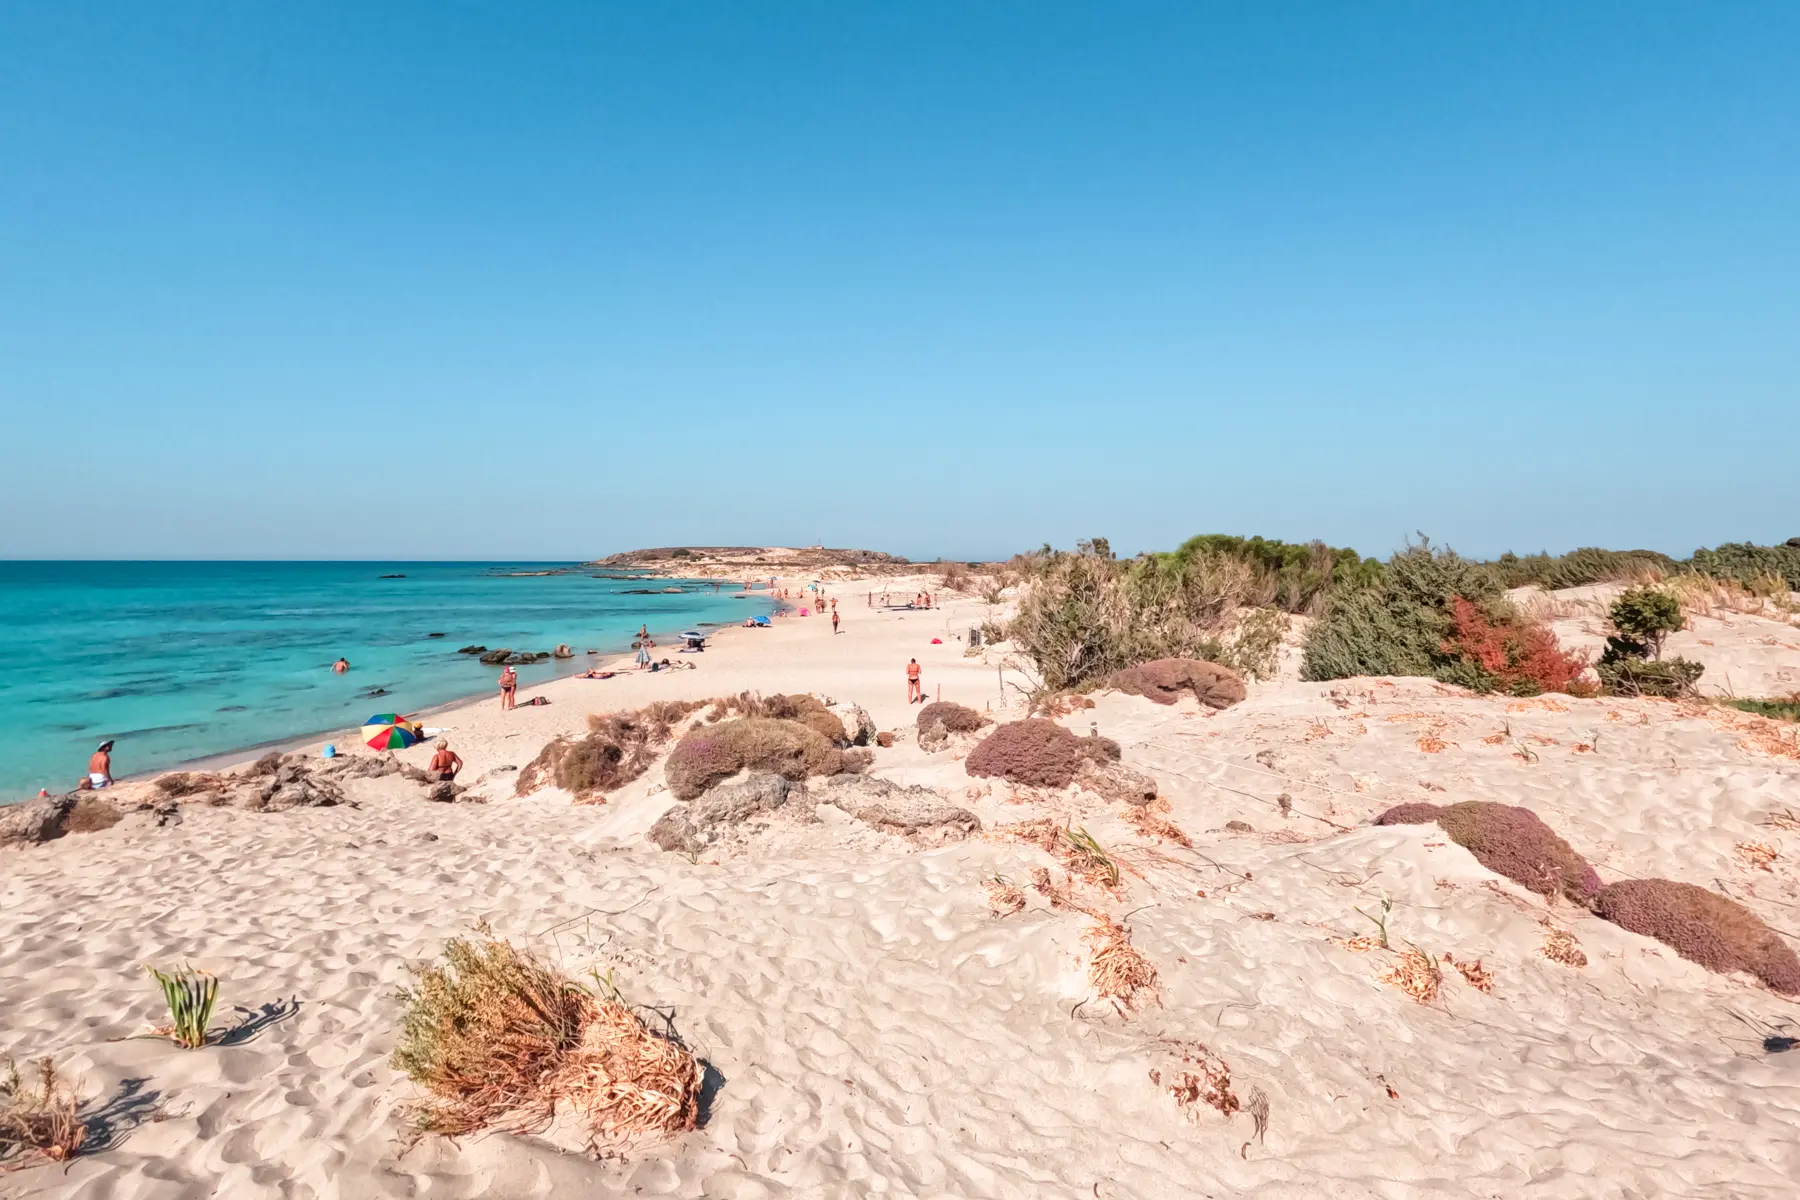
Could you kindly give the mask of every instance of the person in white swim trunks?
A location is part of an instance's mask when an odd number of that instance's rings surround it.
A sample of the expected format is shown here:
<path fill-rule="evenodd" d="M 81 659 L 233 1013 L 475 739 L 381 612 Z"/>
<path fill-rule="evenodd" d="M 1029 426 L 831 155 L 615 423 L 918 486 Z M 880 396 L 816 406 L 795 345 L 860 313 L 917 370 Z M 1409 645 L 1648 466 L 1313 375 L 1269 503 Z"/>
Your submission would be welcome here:
<path fill-rule="evenodd" d="M 110 753 L 114 745 L 114 741 L 108 740 L 100 745 L 91 757 L 88 767 L 89 778 L 93 788 L 103 788 L 112 785 Z"/>

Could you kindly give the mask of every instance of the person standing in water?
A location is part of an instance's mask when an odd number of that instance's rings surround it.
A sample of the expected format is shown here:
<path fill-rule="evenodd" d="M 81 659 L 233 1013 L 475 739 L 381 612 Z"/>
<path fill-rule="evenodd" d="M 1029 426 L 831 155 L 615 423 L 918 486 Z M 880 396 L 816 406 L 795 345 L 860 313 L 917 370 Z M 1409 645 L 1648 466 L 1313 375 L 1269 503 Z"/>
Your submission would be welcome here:
<path fill-rule="evenodd" d="M 110 755 L 114 745 L 112 739 L 102 743 L 90 758 L 88 766 L 88 776 L 92 787 L 97 789 L 109 786 L 113 783 Z"/>
<path fill-rule="evenodd" d="M 503 711 L 512 710 L 515 706 L 517 675 L 513 667 L 509 665 L 504 667 L 499 679 L 499 684 L 501 695 L 501 706 Z"/>
<path fill-rule="evenodd" d="M 340 657 L 333 665 L 331 669 L 333 673 L 340 674 L 346 673 L 350 666 L 346 658 Z"/>

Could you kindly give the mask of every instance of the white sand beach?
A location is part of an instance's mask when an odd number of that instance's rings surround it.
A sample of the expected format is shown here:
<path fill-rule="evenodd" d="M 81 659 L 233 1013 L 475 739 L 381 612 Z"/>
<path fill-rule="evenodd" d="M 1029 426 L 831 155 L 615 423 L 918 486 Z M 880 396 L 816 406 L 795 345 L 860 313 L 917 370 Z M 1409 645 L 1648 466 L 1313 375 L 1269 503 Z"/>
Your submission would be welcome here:
<path fill-rule="evenodd" d="M 843 632 L 817 616 L 719 632 L 695 670 L 560 681 L 532 690 L 552 703 L 503 713 L 492 698 L 434 716 L 464 760 L 465 803 L 431 803 L 402 776 L 345 780 L 347 804 L 266 812 L 184 803 L 174 825 L 137 811 L 110 829 L 0 851 L 0 1052 L 22 1060 L 53 1054 L 107 1116 L 105 1145 L 72 1161 L 0 1175 L 0 1194 L 22 1197 L 712 1197 L 1791 1197 L 1800 1172 L 1800 1048 L 1800 1006 L 1746 976 L 1714 975 L 1659 944 L 1492 873 L 1433 825 L 1372 826 L 1372 817 L 1400 802 L 1480 799 L 1529 806 L 1611 879 L 1660 876 L 1722 890 L 1800 943 L 1800 796 L 1796 728 L 1693 703 L 1477 696 L 1421 679 L 1262 682 L 1223 712 L 1105 692 L 1061 723 L 1119 741 L 1125 764 L 1152 775 L 1187 846 L 1092 791 L 1035 789 L 967 775 L 975 734 L 930 753 L 916 743 L 903 670 L 916 656 L 927 692 L 1006 721 L 1024 715 L 1003 648 L 966 655 L 966 635 L 990 613 L 981 600 L 950 596 L 926 613 L 869 608 L 869 588 L 903 598 L 936 579 L 835 583 Z M 581 975 L 610 972 L 627 1000 L 656 1007 L 710 1070 L 699 1128 L 596 1160 L 550 1138 L 498 1133 L 400 1148 L 411 1083 L 390 1065 L 409 969 L 479 923 Z M 672 804 L 660 767 L 596 805 L 552 787 L 516 798 L 516 773 L 553 737 L 582 731 L 589 714 L 749 691 L 817 694 L 861 706 L 897 743 L 874 751 L 873 777 L 932 789 L 980 819 L 976 835 L 889 833 L 828 805 L 790 804 L 690 856 L 658 849 L 645 833 Z M 1090 915 L 1053 906 L 1029 881 L 1053 857 L 1002 830 L 1039 818 L 1089 830 L 1124 870 L 1116 891 L 1087 890 L 1086 905 L 1123 924 L 1159 975 L 1158 995 L 1127 1011 L 1096 996 L 1088 974 Z M 193 1051 L 134 1036 L 163 1018 L 144 965 L 187 962 L 220 976 L 222 1025 L 251 1019 L 245 1032 Z M 1773 679 L 1800 668 L 1800 649 L 1763 643 L 1769 632 L 1738 618 L 1687 635 Z M 1386 981 L 1408 947 L 1443 965 L 1429 1004 Z M 1023 884 L 1024 909 L 996 917 L 983 881 Z M 1219 1082 L 1236 1103 L 1195 1102 L 1182 1077 Z M 1373 920 L 1386 900 L 1393 950 L 1372 946 Z M 1586 959 L 1544 953 L 1566 932 Z M 427 745 L 394 753 L 423 767 Z"/>

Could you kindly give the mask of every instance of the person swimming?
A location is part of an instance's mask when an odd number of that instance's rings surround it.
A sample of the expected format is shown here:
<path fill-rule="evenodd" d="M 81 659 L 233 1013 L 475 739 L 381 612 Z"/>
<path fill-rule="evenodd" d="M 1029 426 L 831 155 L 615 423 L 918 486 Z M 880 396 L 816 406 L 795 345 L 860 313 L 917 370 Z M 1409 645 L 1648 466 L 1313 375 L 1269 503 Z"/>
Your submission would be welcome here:
<path fill-rule="evenodd" d="M 331 669 L 333 673 L 340 674 L 346 673 L 350 669 L 350 665 L 345 657 L 341 657 L 333 664 Z"/>

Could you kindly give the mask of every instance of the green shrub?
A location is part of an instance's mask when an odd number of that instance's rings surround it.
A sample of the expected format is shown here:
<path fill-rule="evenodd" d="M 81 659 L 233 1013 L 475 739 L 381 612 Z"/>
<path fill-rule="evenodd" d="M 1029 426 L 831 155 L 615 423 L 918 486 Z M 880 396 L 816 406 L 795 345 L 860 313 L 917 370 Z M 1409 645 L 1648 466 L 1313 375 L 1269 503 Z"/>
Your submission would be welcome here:
<path fill-rule="evenodd" d="M 1302 669 L 1303 680 L 1324 680 L 1363 675 L 1429 676 L 1486 691 L 1494 684 L 1477 665 L 1464 661 L 1447 646 L 1455 630 L 1453 605 L 1459 595 L 1488 613 L 1505 611 L 1500 584 L 1473 562 L 1422 540 L 1390 558 L 1380 583 L 1334 599 L 1308 633 Z"/>
<path fill-rule="evenodd" d="M 1659 658 L 1667 635 L 1682 628 L 1683 619 L 1679 601 L 1674 595 L 1664 590 L 1647 587 L 1634 587 L 1624 592 L 1608 611 L 1618 635 L 1609 639 L 1605 659 L 1615 661 L 1621 658 Z"/>
<path fill-rule="evenodd" d="M 1791 541 L 1778 546 L 1762 546 L 1751 543 L 1726 543 L 1715 548 L 1696 550 L 1689 563 L 1693 570 L 1748 585 L 1758 578 L 1772 575 L 1781 577 L 1790 589 L 1800 590 L 1800 546 Z"/>
<path fill-rule="evenodd" d="M 1728 705 L 1750 713 L 1778 720 L 1800 722 L 1800 698 L 1781 700 L 1757 699 L 1734 699 L 1724 701 Z"/>
<path fill-rule="evenodd" d="M 1665 554 L 1648 550 L 1615 551 L 1594 547 L 1582 547 L 1557 557 L 1543 553 L 1521 556 L 1508 552 L 1492 562 L 1480 564 L 1504 589 L 1533 584 L 1551 590 L 1638 578 L 1648 574 L 1672 574 L 1680 569 L 1681 563 Z"/>
<path fill-rule="evenodd" d="M 1651 660 L 1625 655 L 1604 658 L 1595 666 L 1606 694 L 1631 697 L 1679 698 L 1692 694 L 1698 680 L 1704 672 L 1703 664 L 1677 657 L 1664 660 Z"/>
<path fill-rule="evenodd" d="M 1301 544 L 1255 537 L 1211 534 L 1192 537 L 1171 554 L 1155 556 L 1159 558 L 1191 559 L 1206 556 L 1234 559 L 1251 567 L 1257 578 L 1258 604 L 1274 606 L 1290 613 L 1317 612 L 1328 594 L 1374 585 L 1381 577 L 1382 567 L 1377 559 L 1361 557 L 1354 549 L 1329 546 L 1319 540 Z"/>

